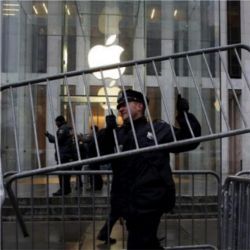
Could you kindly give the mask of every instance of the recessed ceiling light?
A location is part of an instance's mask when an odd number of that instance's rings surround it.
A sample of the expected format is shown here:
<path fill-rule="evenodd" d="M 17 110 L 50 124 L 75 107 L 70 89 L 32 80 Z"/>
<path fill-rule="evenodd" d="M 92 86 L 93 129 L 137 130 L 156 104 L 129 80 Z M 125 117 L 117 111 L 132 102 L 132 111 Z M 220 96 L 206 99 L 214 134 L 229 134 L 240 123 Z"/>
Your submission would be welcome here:
<path fill-rule="evenodd" d="M 38 12 L 35 6 L 33 4 L 33 9 L 36 15 L 38 15 Z"/>
<path fill-rule="evenodd" d="M 151 12 L 150 18 L 153 19 L 155 15 L 155 8 L 153 8 Z"/>
<path fill-rule="evenodd" d="M 4 16 L 15 16 L 17 14 L 13 13 L 3 13 Z"/>
<path fill-rule="evenodd" d="M 3 8 L 3 11 L 9 11 L 18 12 L 19 10 L 19 9 L 5 8 Z"/>
<path fill-rule="evenodd" d="M 8 3 L 4 3 L 3 6 L 7 6 L 18 7 L 19 5 L 20 4 Z"/>
<path fill-rule="evenodd" d="M 46 13 L 47 14 L 48 14 L 48 10 L 45 3 L 42 4 L 44 9 Z"/>

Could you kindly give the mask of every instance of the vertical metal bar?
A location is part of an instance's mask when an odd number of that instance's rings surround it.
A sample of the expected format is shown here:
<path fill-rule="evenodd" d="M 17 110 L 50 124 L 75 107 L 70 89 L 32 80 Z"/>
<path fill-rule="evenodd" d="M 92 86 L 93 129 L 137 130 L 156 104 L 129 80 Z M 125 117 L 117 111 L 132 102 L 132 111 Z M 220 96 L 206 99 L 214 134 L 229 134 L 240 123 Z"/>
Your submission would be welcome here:
<path fill-rule="evenodd" d="M 18 201 L 11 187 L 11 183 L 7 182 L 5 185 L 6 192 L 7 192 L 11 203 L 16 213 L 16 217 L 19 224 L 21 228 L 22 232 L 24 236 L 24 237 L 28 236 L 28 232 L 25 224 L 20 210 L 18 205 Z M 16 230 L 16 239 L 18 239 L 18 230 Z M 17 186 L 16 188 L 16 194 L 17 192 Z"/>
<path fill-rule="evenodd" d="M 34 180 L 33 178 L 35 177 L 31 176 L 31 236 L 30 234 L 31 238 L 31 249 L 34 249 L 34 223 L 33 225 L 34 219 Z"/>
<path fill-rule="evenodd" d="M 212 75 L 211 71 L 206 58 L 204 53 L 202 53 L 204 61 L 205 61 L 206 66 L 211 82 L 212 85 L 215 91 L 214 90 L 216 97 L 217 101 L 218 100 L 220 108 L 222 112 L 223 117 L 228 131 L 229 129 L 230 131 L 230 126 L 228 121 L 227 118 L 226 113 L 222 104 L 220 97 L 217 92 L 216 89 L 216 88 Z"/>
<path fill-rule="evenodd" d="M 73 112 L 72 103 L 70 93 L 69 86 L 66 75 L 65 74 L 64 79 L 65 84 L 67 91 L 68 101 L 70 113 L 72 125 L 73 126 L 73 130 L 75 141 L 76 148 L 77 152 L 78 159 L 79 161 L 81 160 L 79 147 L 78 142 L 78 140 L 76 130 L 75 122 Z"/>
<path fill-rule="evenodd" d="M 2 211 L 2 202 L 3 202 L 1 199 L 0 214 L 0 220 L 1 218 L 0 225 L 0 250 L 2 250 L 4 247 L 4 243 L 3 241 L 4 237 L 3 226 Z"/>
<path fill-rule="evenodd" d="M 101 72 L 102 81 L 104 89 L 105 96 L 106 100 L 109 113 L 110 114 L 112 114 L 112 111 L 110 103 L 108 96 L 107 88 L 106 85 L 105 80 L 103 75 L 103 71 L 101 69 L 100 74 Z M 118 143 L 117 135 L 115 129 L 113 129 L 113 133 L 115 144 L 115 146 L 116 152 L 120 152 L 120 149 Z"/>
<path fill-rule="evenodd" d="M 244 190 L 244 201 L 243 216 L 242 220 L 244 225 L 243 224 L 244 241 L 242 245 L 242 247 L 246 249 L 247 247 L 248 234 L 247 233 L 248 229 L 247 231 L 248 225 L 248 214 L 247 210 L 248 206 L 248 199 L 247 201 L 248 195 L 248 184 L 245 183 Z"/>
<path fill-rule="evenodd" d="M 231 182 L 228 186 L 228 199 L 226 205 L 228 208 L 228 218 L 225 218 L 227 223 L 227 227 L 225 229 L 225 233 L 227 237 L 227 241 L 225 243 L 227 247 L 233 246 L 233 240 L 234 234 L 232 234 L 232 231 L 234 231 L 234 216 L 233 218 L 234 210 L 234 205 L 233 200 L 234 202 L 234 197 L 233 190 L 234 188 L 232 183 Z"/>
<path fill-rule="evenodd" d="M 221 249 L 221 242 L 222 242 L 221 238 L 222 232 L 221 233 L 222 223 L 222 215 L 221 217 L 222 213 L 221 208 L 222 208 L 221 206 L 223 201 L 222 200 L 222 195 L 221 195 L 223 191 L 221 185 L 219 178 L 217 179 L 216 177 L 217 185 L 217 198 L 218 196 L 217 205 L 218 214 L 217 221 L 217 229 L 218 227 L 217 234 L 217 241 L 218 249 Z"/>
<path fill-rule="evenodd" d="M 65 249 L 65 193 L 64 195 L 65 191 L 65 183 L 64 176 L 65 178 L 65 174 L 64 172 L 66 171 L 63 171 L 62 176 L 61 174 L 62 182 L 62 223 L 63 235 L 62 239 L 63 237 L 63 249 Z"/>
<path fill-rule="evenodd" d="M 50 81 L 47 79 L 48 94 L 50 107 L 50 114 L 53 127 L 53 132 L 55 140 L 55 144 L 56 148 L 55 146 L 58 162 L 58 164 L 61 164 L 61 159 L 60 155 L 59 150 L 58 140 L 56 132 L 55 123 L 54 121 L 55 117 L 53 106 L 53 104 L 51 92 Z"/>
<path fill-rule="evenodd" d="M 238 63 L 240 64 L 241 70 L 246 82 L 249 92 L 250 92 L 250 83 L 244 68 L 242 65 L 242 63 L 236 48 L 234 48 L 234 51 L 237 58 Z"/>
<path fill-rule="evenodd" d="M 242 196 L 244 188 L 244 183 L 239 183 L 239 189 L 238 206 L 238 216 L 237 221 L 238 225 L 237 242 L 237 249 L 240 249 L 241 245 L 241 241 L 244 240 L 243 235 L 243 228 L 242 213 L 242 209 L 244 206 L 244 201 Z"/>
<path fill-rule="evenodd" d="M 247 210 L 248 206 L 248 199 L 247 201 L 248 195 L 248 184 L 245 183 L 244 186 L 244 191 L 243 193 L 244 197 L 243 201 L 244 205 L 242 213 L 243 212 L 242 218 L 243 226 L 244 241 L 242 243 L 242 248 L 248 249 L 247 248 L 247 242 L 248 236 L 247 232 L 248 222 L 248 214 Z"/>
<path fill-rule="evenodd" d="M 192 221 L 191 225 L 192 231 L 192 235 L 191 239 L 192 239 L 191 243 L 194 244 L 194 176 L 192 173 L 192 219 L 191 223 Z"/>
<path fill-rule="evenodd" d="M 180 215 L 181 211 L 181 200 L 182 202 L 181 195 L 181 175 L 179 175 L 179 190 L 178 197 L 179 201 L 178 212 L 178 245 L 181 245 L 181 213 Z"/>
<path fill-rule="evenodd" d="M 190 70 L 194 85 L 198 95 L 201 105 L 206 121 L 209 129 L 210 134 L 213 134 L 210 122 L 208 118 L 208 117 L 205 107 L 204 103 L 202 99 L 201 94 L 199 90 L 198 85 L 195 78 L 192 68 L 192 66 L 190 62 L 189 57 L 190 56 L 186 55 L 186 59 L 188 63 L 189 69 Z"/>
<path fill-rule="evenodd" d="M 240 186 L 240 198 L 239 215 L 239 220 L 238 218 L 239 224 L 238 239 L 237 244 L 238 242 L 238 249 L 245 249 L 246 236 L 245 233 L 246 213 L 245 214 L 246 204 L 246 192 L 245 194 L 246 189 L 246 185 L 245 183 L 241 183 Z"/>
<path fill-rule="evenodd" d="M 171 70 L 175 84 L 175 85 L 177 89 L 177 93 L 179 94 L 181 93 L 180 91 L 180 87 L 178 83 L 175 71 L 172 63 L 172 59 L 170 57 L 169 61 Z M 194 138 L 195 137 L 194 134 L 193 130 L 191 126 L 186 112 L 184 112 L 185 119 L 187 123 L 188 127 L 192 137 Z"/>
<path fill-rule="evenodd" d="M 232 215 L 231 213 L 232 219 L 232 225 L 230 233 L 231 236 L 232 234 L 232 241 L 231 246 L 234 250 L 235 249 L 235 245 L 236 239 L 235 233 L 237 232 L 237 220 L 236 222 L 237 215 L 236 217 L 237 209 L 237 202 L 238 198 L 237 189 L 237 185 L 234 184 L 237 184 L 232 182 L 232 199 L 231 197 L 232 203 Z"/>
<path fill-rule="evenodd" d="M 5 192 L 3 182 L 3 175 L 2 171 L 1 156 L 0 158 L 0 221 L 1 219 L 0 224 L 0 249 L 3 249 L 3 238 L 4 240 L 3 233 L 3 224 L 2 211 L 3 205 L 5 198 Z M 1 95 L 0 97 L 1 99 Z M 1 142 L 0 144 L 1 146 Z"/>
<path fill-rule="evenodd" d="M 81 200 L 80 196 L 80 192 L 81 188 L 80 187 L 80 183 L 79 178 L 81 178 L 81 173 L 79 173 L 76 175 L 76 179 L 77 195 L 77 201 L 78 217 L 78 227 L 79 227 L 78 229 L 79 233 L 78 238 L 79 236 L 78 242 L 80 243 L 78 243 L 80 246 L 81 242 L 81 209 L 80 205 L 81 203 L 80 198 Z"/>
<path fill-rule="evenodd" d="M 151 132 L 152 131 L 155 144 L 156 145 L 158 145 L 158 141 L 157 141 L 154 127 L 152 123 L 152 119 L 150 115 L 149 109 L 145 95 L 143 95 L 144 102 L 145 104 L 145 108 L 147 109 L 145 109 L 148 116 L 148 120 L 151 128 Z M 139 85 L 142 93 L 144 92 L 143 89 L 143 84 L 141 76 L 139 72 L 138 65 L 139 64 L 135 64 L 136 73 Z M 145 91 L 146 93 L 146 88 Z"/>
<path fill-rule="evenodd" d="M 242 191 L 241 192 L 242 186 L 240 182 L 239 184 L 238 199 L 237 203 L 238 208 L 237 219 L 236 218 L 237 223 L 238 227 L 237 225 L 236 238 L 236 246 L 237 248 L 235 249 L 239 249 L 240 245 L 239 241 L 241 241 L 243 237 L 242 232 L 241 216 L 242 204 L 242 199 L 241 195 Z"/>
<path fill-rule="evenodd" d="M 238 230 L 237 217 L 237 213 L 238 207 L 237 209 L 238 193 L 238 188 L 237 184 L 232 182 L 232 190 L 233 188 L 232 195 L 232 226 L 231 228 L 232 242 L 231 246 L 234 250 L 235 248 L 236 238 L 237 228 Z"/>
<path fill-rule="evenodd" d="M 234 97 L 240 113 L 245 127 L 249 127 L 247 125 L 247 121 L 244 115 L 243 116 L 243 112 L 240 105 L 238 98 L 232 83 L 231 80 L 231 79 L 225 65 L 225 63 L 223 59 L 220 51 L 219 50 L 219 55 L 222 65 L 227 77 L 228 81 L 229 84 L 232 90 Z"/>
<path fill-rule="evenodd" d="M 247 204 L 246 211 L 247 215 L 246 222 L 246 235 L 249 235 L 250 233 L 250 224 L 249 226 L 250 222 L 250 192 L 249 185 L 247 185 L 247 198 L 246 196 Z M 246 237 L 246 249 L 249 249 L 250 247 L 250 237 Z"/>
<path fill-rule="evenodd" d="M 107 187 L 107 209 L 108 207 L 107 211 L 107 215 L 105 216 L 107 219 L 107 228 L 108 236 L 107 234 L 108 240 L 108 244 L 110 247 L 110 236 L 109 232 L 111 232 L 110 227 L 110 218 L 111 206 L 110 191 L 109 184 Z"/>
<path fill-rule="evenodd" d="M 93 133 L 93 137 L 95 142 L 96 152 L 97 150 L 97 156 L 100 156 L 100 152 L 98 143 L 96 131 L 95 132 L 94 125 L 95 125 L 94 122 L 93 115 L 90 102 L 91 103 L 89 95 L 89 94 L 88 90 L 86 94 L 88 107 L 91 119 L 91 123 L 93 130 L 92 129 Z M 88 84 L 86 78 L 84 74 L 82 74 L 82 78 L 83 84 L 84 85 L 87 87 L 88 87 Z"/>
<path fill-rule="evenodd" d="M 46 179 L 46 203 L 47 207 L 46 205 L 47 209 L 47 249 L 50 249 L 50 213 L 49 198 L 49 185 L 50 187 L 49 183 L 50 185 L 49 180 L 49 176 L 47 173 L 45 177 Z"/>
<path fill-rule="evenodd" d="M 95 243 L 95 236 L 96 238 L 95 233 L 95 181 L 94 174 L 91 175 L 92 181 L 92 213 L 93 229 L 92 227 L 93 231 L 93 250 L 97 249 L 96 248 Z"/>
<path fill-rule="evenodd" d="M 16 203 L 16 207 L 18 211 L 19 210 L 18 197 L 17 198 L 18 192 L 18 187 L 17 180 L 15 180 L 15 190 L 15 195 L 14 196 L 14 193 L 11 189 L 13 196 L 14 198 L 15 199 L 11 198 L 11 196 L 7 190 L 7 192 L 9 196 L 9 197 L 12 201 Z M 16 249 L 19 249 L 19 231 L 17 225 L 17 223 L 16 224 Z M 16 222 L 18 221 L 18 224 L 19 222 L 21 226 L 22 224 L 17 220 L 20 220 L 17 218 L 21 218 L 21 220 L 24 226 L 24 227 L 26 231 L 26 226 L 23 220 L 23 218 L 20 211 L 19 212 L 19 214 L 16 214 Z M 9 187 L 11 188 L 11 186 Z M 24 230 L 22 231 L 24 232 Z M 24 233 L 22 234 L 24 235 Z"/>
<path fill-rule="evenodd" d="M 10 87 L 11 101 L 12 118 L 14 133 L 15 145 L 17 161 L 18 172 L 20 173 L 21 172 L 20 159 L 19 148 L 17 132 L 17 126 L 15 110 L 14 104 L 13 89 L 14 88 Z"/>
<path fill-rule="evenodd" d="M 204 232 L 205 238 L 205 243 L 207 243 L 207 235 L 208 229 L 207 231 L 208 223 L 208 210 L 206 205 L 205 207 L 205 228 Z M 208 196 L 208 174 L 205 174 L 205 200 L 208 202 L 209 201 Z M 219 231 L 219 228 L 218 229 Z"/>
<path fill-rule="evenodd" d="M 30 103 L 31 107 L 32 122 L 34 135 L 35 142 L 36 154 L 38 163 L 38 167 L 40 170 L 41 166 L 41 162 L 40 158 L 39 149 L 38 141 L 36 121 L 34 111 L 34 106 L 33 97 L 32 93 L 31 84 L 28 84 L 29 90 Z"/>
<path fill-rule="evenodd" d="M 228 205 L 227 207 L 228 201 L 228 191 L 227 189 L 223 191 L 223 212 L 222 227 L 223 231 L 222 232 L 221 245 L 222 249 L 226 249 L 227 247 L 228 240 L 227 239 L 228 235 L 227 230 L 229 228 L 228 225 L 228 221 L 230 218 L 228 216 Z M 219 226 L 218 228 L 220 228 Z"/>
<path fill-rule="evenodd" d="M 170 118 L 170 114 L 166 100 L 167 99 L 163 97 L 165 97 L 163 93 L 164 93 L 164 91 L 162 85 L 163 84 L 160 84 L 158 72 L 155 64 L 155 61 L 152 61 L 153 66 L 155 73 L 158 86 L 159 86 L 162 97 L 162 99 L 165 109 L 168 121 L 174 141 L 176 141 L 176 138 L 173 126 L 172 125 Z"/>

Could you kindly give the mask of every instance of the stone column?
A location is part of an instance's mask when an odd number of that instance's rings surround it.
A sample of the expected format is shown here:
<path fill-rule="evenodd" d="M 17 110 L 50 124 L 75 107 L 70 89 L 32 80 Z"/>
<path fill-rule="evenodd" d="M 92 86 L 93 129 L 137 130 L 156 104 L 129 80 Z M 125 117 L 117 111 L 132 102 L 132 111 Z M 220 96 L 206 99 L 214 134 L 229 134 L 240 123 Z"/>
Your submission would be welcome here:
<path fill-rule="evenodd" d="M 84 8 L 85 13 L 80 13 L 80 16 L 76 23 L 77 27 L 76 48 L 77 46 L 76 53 L 76 64 L 77 70 L 82 70 L 88 68 L 88 54 L 90 47 L 90 34 L 91 24 L 90 19 L 91 21 L 90 8 L 90 2 L 86 2 Z M 79 106 L 78 105 L 75 111 L 76 121 L 77 132 L 85 133 L 89 132 L 88 124 L 89 120 L 89 112 L 87 103 L 82 102 Z M 86 81 L 88 81 L 87 85 L 86 82 L 83 82 L 83 77 L 79 75 L 76 87 L 76 94 L 86 96 L 89 90 L 89 85 L 88 76 L 85 76 Z"/>

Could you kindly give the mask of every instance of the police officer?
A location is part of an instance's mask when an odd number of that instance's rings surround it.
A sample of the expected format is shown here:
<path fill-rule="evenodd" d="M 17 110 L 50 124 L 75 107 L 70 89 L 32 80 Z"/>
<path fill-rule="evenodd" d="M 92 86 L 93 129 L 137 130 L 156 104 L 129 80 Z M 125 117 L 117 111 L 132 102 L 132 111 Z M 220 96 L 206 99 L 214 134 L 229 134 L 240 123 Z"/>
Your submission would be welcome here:
<path fill-rule="evenodd" d="M 57 136 L 59 151 L 60 159 L 61 163 L 66 163 L 74 160 L 75 154 L 74 149 L 73 138 L 72 133 L 73 135 L 72 128 L 67 123 L 65 119 L 61 114 L 60 116 L 56 117 L 55 121 L 58 128 L 57 132 Z M 67 194 L 71 193 L 70 179 L 70 175 L 65 175 L 64 177 L 60 175 L 59 177 L 59 181 L 60 187 L 58 191 L 52 194 L 55 196 L 67 195 Z M 47 131 L 45 135 L 48 139 L 50 143 L 54 143 L 55 145 L 55 136 L 54 136 Z M 55 158 L 58 165 L 59 161 L 58 156 L 56 150 L 55 151 Z"/>
<path fill-rule="evenodd" d="M 127 249 L 162 249 L 157 238 L 157 231 L 162 214 L 171 210 L 175 203 L 175 187 L 171 172 L 169 155 L 170 151 L 175 153 L 195 149 L 199 143 L 193 143 L 188 145 L 136 154 L 128 157 L 118 158 L 112 161 L 113 178 L 111 192 L 111 211 L 115 211 L 126 220 L 126 224 L 128 233 Z M 122 127 L 117 127 L 115 115 L 108 115 L 106 118 L 106 128 L 102 130 L 98 133 L 98 142 L 100 150 L 102 154 L 109 154 L 114 152 L 115 142 L 112 130 L 116 129 L 118 144 L 121 151 L 126 151 L 135 149 L 135 142 L 129 117 L 129 109 L 139 146 L 141 148 L 155 145 L 153 134 L 150 126 L 144 114 L 146 105 L 142 93 L 134 90 L 126 90 L 126 94 L 128 105 L 126 105 L 126 99 L 123 92 L 118 96 L 117 107 L 123 121 Z M 179 124 L 179 128 L 174 128 L 175 135 L 178 140 L 189 138 L 192 136 L 185 118 L 184 112 L 186 113 L 195 136 L 200 136 L 201 132 L 201 128 L 199 123 L 193 114 L 189 113 L 189 105 L 187 100 L 178 95 L 177 108 L 178 113 L 176 119 Z M 165 122 L 160 120 L 153 123 L 154 128 L 157 140 L 159 144 L 172 142 L 173 138 L 170 125 Z"/>

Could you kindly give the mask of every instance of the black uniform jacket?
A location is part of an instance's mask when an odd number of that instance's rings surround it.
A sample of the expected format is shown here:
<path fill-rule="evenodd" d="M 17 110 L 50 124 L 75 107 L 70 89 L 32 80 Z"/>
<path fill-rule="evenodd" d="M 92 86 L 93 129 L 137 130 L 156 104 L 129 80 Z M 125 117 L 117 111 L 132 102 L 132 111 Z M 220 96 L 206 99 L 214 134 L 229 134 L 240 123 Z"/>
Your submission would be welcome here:
<path fill-rule="evenodd" d="M 191 150 L 197 147 L 199 143 L 195 143 L 187 145 L 168 149 L 146 152 L 119 158 L 112 160 L 113 178 L 111 192 L 111 201 L 112 209 L 116 211 L 125 218 L 128 216 L 136 216 L 140 214 L 145 214 L 160 211 L 169 211 L 173 206 L 175 202 L 175 192 L 169 160 L 169 153 L 172 152 L 176 153 Z M 144 116 L 134 121 L 134 127 L 136 132 L 138 143 L 140 148 L 151 146 L 155 144 L 152 134 L 151 127 Z M 116 129 L 117 137 L 120 150 L 125 151 L 135 149 L 135 143 L 130 123 L 125 123 L 124 125 Z M 101 154 L 109 154 L 114 152 L 115 144 L 112 130 L 107 129 L 99 130 L 98 137 L 98 142 Z M 158 143 L 165 143 L 173 141 L 173 137 L 171 132 L 170 125 L 163 121 L 156 121 L 153 124 Z M 175 133 L 177 140 L 185 139 L 191 137 L 187 124 L 183 115 L 176 118 L 181 128 L 174 128 Z M 193 114 L 188 113 L 188 117 L 195 136 L 201 135 L 201 128 L 199 123 Z"/>
<path fill-rule="evenodd" d="M 56 133 L 57 133 L 58 145 L 59 149 L 60 159 L 62 163 L 67 162 L 73 158 L 74 156 L 74 149 L 72 131 L 72 127 L 71 127 L 65 123 L 66 124 L 62 124 L 58 129 Z M 48 137 L 49 142 L 51 143 L 55 143 L 55 138 L 53 135 L 49 134 Z M 56 150 L 55 148 L 55 156 L 57 162 L 58 160 Z"/>

